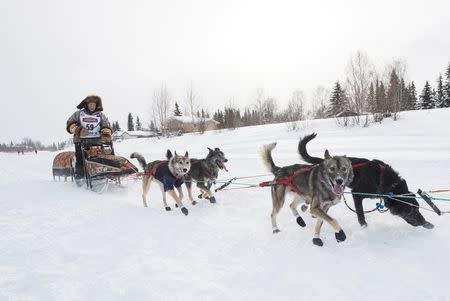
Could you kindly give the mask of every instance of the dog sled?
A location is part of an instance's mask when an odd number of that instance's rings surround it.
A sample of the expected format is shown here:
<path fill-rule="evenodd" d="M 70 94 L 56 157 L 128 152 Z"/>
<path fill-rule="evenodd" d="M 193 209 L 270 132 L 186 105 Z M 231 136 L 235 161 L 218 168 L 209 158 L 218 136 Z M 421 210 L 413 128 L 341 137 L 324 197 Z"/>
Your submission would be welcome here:
<path fill-rule="evenodd" d="M 82 143 L 81 147 L 84 172 L 84 178 L 74 180 L 78 186 L 84 186 L 93 191 L 100 193 L 104 192 L 108 187 L 112 183 L 119 186 L 130 177 L 137 177 L 138 168 L 124 157 L 115 155 L 112 144 L 92 144 Z M 75 152 L 62 152 L 55 157 L 53 167 L 53 173 L 54 177 L 60 175 L 69 175 L 73 177 L 75 168 Z"/>
<path fill-rule="evenodd" d="M 137 173 L 138 171 L 137 167 L 133 165 L 130 161 L 123 157 L 115 155 L 112 144 L 82 144 L 82 154 L 85 178 L 84 176 L 84 182 L 87 188 L 100 193 L 106 190 L 110 183 L 121 185 L 124 179 Z M 80 186 L 84 183 L 81 180 L 81 183 L 76 183 Z"/>

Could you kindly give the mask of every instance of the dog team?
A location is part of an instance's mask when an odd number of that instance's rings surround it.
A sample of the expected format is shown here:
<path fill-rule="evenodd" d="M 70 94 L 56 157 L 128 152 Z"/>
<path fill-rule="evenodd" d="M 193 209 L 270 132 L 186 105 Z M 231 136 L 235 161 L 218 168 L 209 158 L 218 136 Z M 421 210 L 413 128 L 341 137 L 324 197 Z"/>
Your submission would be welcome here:
<path fill-rule="evenodd" d="M 380 194 L 384 195 L 393 194 L 396 198 L 384 197 L 385 206 L 389 209 L 391 213 L 402 218 L 409 224 L 413 226 L 421 226 L 428 229 L 435 227 L 423 217 L 419 210 L 415 194 L 409 191 L 406 181 L 389 165 L 379 160 L 371 160 L 363 158 L 340 156 L 331 156 L 327 149 L 324 154 L 324 158 L 313 157 L 309 155 L 306 149 L 307 143 L 316 137 L 315 133 L 302 138 L 298 145 L 298 152 L 301 158 L 309 164 L 297 164 L 280 167 L 274 163 L 272 156 L 276 143 L 265 145 L 261 154 L 263 162 L 267 168 L 274 176 L 274 180 L 266 183 L 271 186 L 272 208 L 271 218 L 273 234 L 280 232 L 276 218 L 288 194 L 293 199 L 289 206 L 298 224 L 302 227 L 306 225 L 298 210 L 298 206 L 303 203 L 300 210 L 304 212 L 309 208 L 310 213 L 316 220 L 314 231 L 313 244 L 319 246 L 323 245 L 320 235 L 322 225 L 325 221 L 334 229 L 336 239 L 339 243 L 346 239 L 346 235 L 339 222 L 328 214 L 328 210 L 340 201 L 346 186 L 351 189 L 358 220 L 361 226 L 367 226 L 364 214 L 362 201 L 371 195 Z M 131 154 L 131 158 L 137 159 L 144 171 L 142 186 L 142 202 L 147 208 L 147 194 L 151 183 L 156 181 L 162 192 L 162 197 L 165 210 L 170 211 L 171 207 L 167 203 L 166 194 L 170 195 L 183 214 L 188 215 L 188 210 L 182 203 L 183 196 L 182 185 L 186 184 L 189 199 L 193 205 L 197 204 L 192 194 L 192 186 L 194 182 L 201 192 L 200 197 L 207 199 L 212 203 L 217 202 L 211 188 L 217 179 L 220 170 L 226 170 L 227 157 L 219 148 L 208 148 L 208 155 L 203 159 L 191 159 L 187 151 L 184 155 L 179 155 L 168 150 L 166 154 L 166 160 L 158 160 L 148 163 L 142 155 L 136 152 Z"/>

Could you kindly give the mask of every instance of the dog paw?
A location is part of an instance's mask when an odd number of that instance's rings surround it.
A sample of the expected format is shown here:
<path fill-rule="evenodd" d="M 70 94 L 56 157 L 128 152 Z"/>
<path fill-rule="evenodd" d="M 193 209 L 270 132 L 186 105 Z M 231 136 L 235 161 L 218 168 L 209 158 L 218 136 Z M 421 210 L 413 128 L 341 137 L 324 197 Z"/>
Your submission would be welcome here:
<path fill-rule="evenodd" d="M 179 207 L 178 204 L 175 203 L 175 207 L 178 208 Z"/>
<path fill-rule="evenodd" d="M 305 204 L 304 203 L 301 207 L 302 212 L 306 212 L 309 206 Z"/>
<path fill-rule="evenodd" d="M 194 200 L 193 202 L 192 200 L 192 205 L 196 205 L 197 203 L 198 202 Z"/>
<path fill-rule="evenodd" d="M 306 225 L 306 224 L 302 217 L 300 216 L 299 215 L 296 219 L 297 224 L 302 227 L 305 227 Z"/>
<path fill-rule="evenodd" d="M 421 226 L 427 229 L 433 229 L 434 227 L 435 226 L 431 223 L 427 221 Z"/>
<path fill-rule="evenodd" d="M 343 230 L 341 229 L 340 231 L 335 233 L 336 240 L 339 242 L 342 242 L 346 240 L 346 236 Z"/>
<path fill-rule="evenodd" d="M 323 241 L 319 238 L 313 238 L 312 241 L 314 245 L 322 247 L 323 245 Z"/>
<path fill-rule="evenodd" d="M 276 234 L 281 232 L 278 228 L 274 228 L 276 229 L 273 229 L 273 234 Z"/>
<path fill-rule="evenodd" d="M 209 198 L 210 203 L 216 203 L 216 200 L 214 196 L 213 196 Z"/>
<path fill-rule="evenodd" d="M 165 208 L 166 211 L 171 211 L 171 207 L 168 206 L 166 207 Z"/>
<path fill-rule="evenodd" d="M 358 220 L 358 221 L 362 228 L 363 227 L 367 227 L 367 223 L 364 219 L 362 220 Z"/>
<path fill-rule="evenodd" d="M 181 207 L 181 210 L 183 214 L 187 216 L 188 214 L 188 209 L 184 207 Z"/>

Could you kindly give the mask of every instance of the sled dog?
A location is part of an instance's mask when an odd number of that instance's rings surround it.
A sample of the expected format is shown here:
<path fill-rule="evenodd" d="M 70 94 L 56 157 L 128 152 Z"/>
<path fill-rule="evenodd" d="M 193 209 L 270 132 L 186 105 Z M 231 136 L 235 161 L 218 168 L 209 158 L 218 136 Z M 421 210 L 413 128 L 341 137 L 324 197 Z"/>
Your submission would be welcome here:
<path fill-rule="evenodd" d="M 299 214 L 297 208 L 300 203 L 304 202 L 310 205 L 310 213 L 317 218 L 313 244 L 320 246 L 324 245 L 319 235 L 324 221 L 331 225 L 335 231 L 336 240 L 339 242 L 346 240 L 346 235 L 338 222 L 327 213 L 330 207 L 338 203 L 344 190 L 346 185 L 352 181 L 353 177 L 353 173 L 350 161 L 344 156 L 330 156 L 329 152 L 325 150 L 325 160 L 317 165 L 311 165 L 297 164 L 281 167 L 276 166 L 272 158 L 272 152 L 276 145 L 275 142 L 264 147 L 262 154 L 263 161 L 269 171 L 273 173 L 275 177 L 271 187 L 272 203 L 273 207 L 271 217 L 273 233 L 281 232 L 279 231 L 276 219 L 277 215 L 284 204 L 286 193 L 290 191 L 295 192 L 295 198 L 289 206 L 297 221 L 300 226 L 304 227 L 305 223 Z M 294 175 L 297 175 L 291 179 L 290 185 L 276 183 L 280 180 L 283 180 Z"/>
<path fill-rule="evenodd" d="M 184 181 L 184 176 L 189 172 L 191 165 L 188 153 L 187 151 L 184 156 L 178 155 L 175 151 L 173 156 L 171 151 L 167 150 L 166 156 L 168 160 L 157 160 L 147 164 L 145 159 L 141 154 L 136 152 L 132 153 L 130 157 L 138 160 L 144 171 L 142 186 L 142 198 L 144 206 L 147 207 L 146 196 L 148 192 L 150 184 L 155 179 L 161 188 L 163 201 L 166 211 L 170 211 L 171 207 L 167 205 L 166 196 L 166 192 L 173 198 L 183 214 L 188 215 L 188 209 L 183 206 L 182 201 L 183 195 L 181 186 Z M 174 187 L 177 188 L 179 195 L 174 191 Z"/>
<path fill-rule="evenodd" d="M 186 179 L 185 184 L 188 190 L 189 198 L 193 205 L 197 204 L 192 195 L 192 188 L 193 182 L 196 182 L 196 186 L 200 189 L 202 197 L 210 200 L 211 203 L 215 203 L 216 201 L 215 197 L 212 191 L 210 190 L 212 185 L 216 180 L 218 176 L 219 170 L 223 170 L 227 171 L 225 164 L 228 160 L 223 152 L 218 148 L 212 149 L 208 147 L 208 155 L 203 159 L 191 159 L 191 168 L 185 178 Z"/>
<path fill-rule="evenodd" d="M 432 229 L 434 225 L 427 221 L 425 219 L 419 211 L 419 204 L 415 198 L 415 194 L 409 191 L 407 183 L 391 166 L 379 160 L 370 160 L 365 158 L 349 157 L 353 167 L 354 176 L 353 180 L 349 185 L 353 194 L 354 205 L 356 210 L 359 223 L 363 227 L 367 226 L 363 208 L 363 199 L 368 198 L 375 198 L 357 193 L 370 194 L 382 194 L 386 195 L 390 193 L 397 196 L 392 200 L 388 197 L 384 197 L 385 204 L 392 214 L 399 216 L 412 226 L 421 226 L 428 229 Z M 301 139 L 298 146 L 298 151 L 303 160 L 312 164 L 318 164 L 322 163 L 324 159 L 310 156 L 306 150 L 306 146 L 308 142 L 315 138 L 317 134 L 313 133 Z"/>

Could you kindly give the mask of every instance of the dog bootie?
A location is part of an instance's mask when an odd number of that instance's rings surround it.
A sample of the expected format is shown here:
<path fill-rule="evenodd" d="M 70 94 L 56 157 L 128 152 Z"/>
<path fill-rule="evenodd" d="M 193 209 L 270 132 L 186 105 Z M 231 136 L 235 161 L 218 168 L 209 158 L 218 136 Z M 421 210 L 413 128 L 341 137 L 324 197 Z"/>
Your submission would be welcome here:
<path fill-rule="evenodd" d="M 421 226 L 427 229 L 433 229 L 434 227 L 435 226 L 431 223 L 427 221 Z"/>
<path fill-rule="evenodd" d="M 346 237 L 346 236 L 343 230 L 341 229 L 340 231 L 335 233 L 336 240 L 339 242 L 341 242 L 345 241 Z"/>
<path fill-rule="evenodd" d="M 188 209 L 184 207 L 181 207 L 181 210 L 183 214 L 187 216 L 188 214 Z"/>
<path fill-rule="evenodd" d="M 166 207 L 165 208 L 166 211 L 171 211 L 171 207 L 168 206 Z"/>
<path fill-rule="evenodd" d="M 304 203 L 301 207 L 302 212 L 306 212 L 309 206 L 305 204 Z"/>
<path fill-rule="evenodd" d="M 278 228 L 274 228 L 273 230 L 273 234 L 276 234 L 281 232 Z"/>
<path fill-rule="evenodd" d="M 323 245 L 323 240 L 322 242 L 321 238 L 313 238 L 312 241 L 314 245 L 322 247 Z"/>
<path fill-rule="evenodd" d="M 192 200 L 192 205 L 196 205 L 197 203 L 198 202 L 194 200 L 193 202 Z"/>
<path fill-rule="evenodd" d="M 216 200 L 214 196 L 213 196 L 209 198 L 210 203 L 216 203 Z"/>
<path fill-rule="evenodd" d="M 304 220 L 303 220 L 301 216 L 297 216 L 296 221 L 299 226 L 304 227 L 306 226 L 306 224 Z"/>

